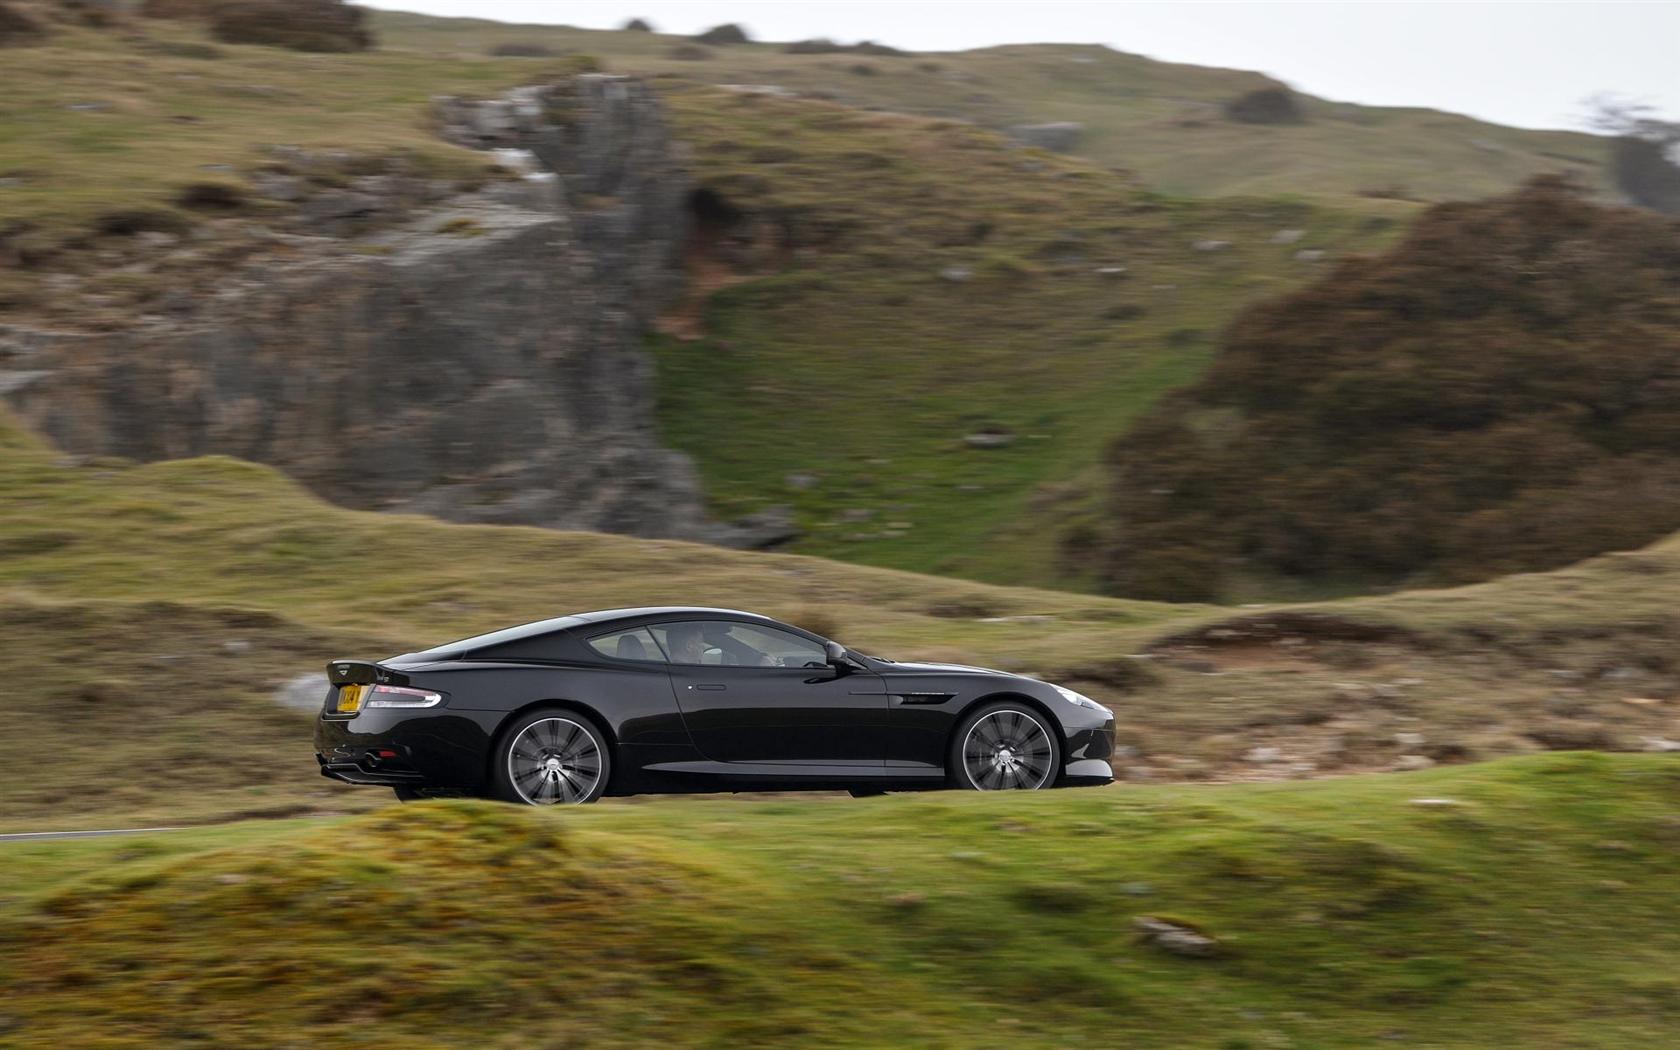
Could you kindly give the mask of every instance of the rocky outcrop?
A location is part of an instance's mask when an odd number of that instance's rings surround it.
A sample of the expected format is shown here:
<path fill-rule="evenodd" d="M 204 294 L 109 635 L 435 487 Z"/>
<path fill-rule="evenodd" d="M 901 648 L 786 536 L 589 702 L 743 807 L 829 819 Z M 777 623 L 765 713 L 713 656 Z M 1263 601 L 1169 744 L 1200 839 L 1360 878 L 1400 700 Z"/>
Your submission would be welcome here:
<path fill-rule="evenodd" d="M 221 453 L 279 466 L 334 502 L 371 509 L 423 512 L 458 521 L 517 523 L 751 544 L 777 537 L 707 521 L 694 469 L 687 458 L 660 445 L 653 430 L 652 365 L 638 343 L 653 315 L 678 292 L 689 186 L 655 98 L 636 80 L 592 75 L 481 108 L 449 99 L 443 114 L 514 114 L 494 135 L 497 148 L 526 151 L 533 160 L 527 177 L 419 212 L 399 227 L 341 242 L 309 237 L 290 260 L 270 259 L 230 279 L 190 320 L 150 319 L 123 333 L 76 335 L 0 329 L 0 396 L 27 422 L 70 452 L 154 459 Z"/>

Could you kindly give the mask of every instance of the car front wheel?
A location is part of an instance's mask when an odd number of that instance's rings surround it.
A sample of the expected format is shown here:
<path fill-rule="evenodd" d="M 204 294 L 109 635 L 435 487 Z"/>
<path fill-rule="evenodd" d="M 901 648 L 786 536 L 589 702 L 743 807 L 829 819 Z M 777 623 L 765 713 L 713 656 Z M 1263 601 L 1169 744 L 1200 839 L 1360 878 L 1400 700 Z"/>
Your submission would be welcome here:
<path fill-rule="evenodd" d="M 1007 701 L 982 706 L 964 721 L 953 739 L 949 770 L 957 787 L 974 790 L 1034 790 L 1052 786 L 1060 763 L 1060 745 L 1052 723 L 1045 715 L 1022 703 Z"/>
<path fill-rule="evenodd" d="M 495 795 L 508 803 L 531 805 L 576 804 L 594 802 L 606 790 L 612 761 L 603 734 L 589 717 L 571 711 L 550 709 L 534 712 L 519 719 L 504 732 L 493 763 L 492 778 Z"/>

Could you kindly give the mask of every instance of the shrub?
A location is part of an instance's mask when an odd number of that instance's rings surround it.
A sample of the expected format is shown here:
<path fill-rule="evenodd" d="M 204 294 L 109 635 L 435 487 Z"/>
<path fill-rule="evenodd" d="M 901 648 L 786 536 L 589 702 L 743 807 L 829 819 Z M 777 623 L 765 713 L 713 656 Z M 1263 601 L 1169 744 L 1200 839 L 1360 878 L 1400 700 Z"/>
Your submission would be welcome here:
<path fill-rule="evenodd" d="M 828 38 L 814 38 L 805 40 L 788 43 L 782 49 L 784 53 L 793 54 L 828 54 L 844 52 L 846 48 L 842 45 Z"/>
<path fill-rule="evenodd" d="M 654 27 L 645 19 L 638 17 L 633 17 L 626 22 L 622 27 L 622 31 L 650 33 L 654 32 Z"/>
<path fill-rule="evenodd" d="M 44 37 L 44 27 L 39 21 L 27 12 L 8 4 L 0 3 L 0 46 L 14 46 L 30 44 Z"/>
<path fill-rule="evenodd" d="M 247 202 L 245 190 L 240 186 L 227 182 L 208 181 L 192 183 L 182 188 L 177 195 L 176 202 L 180 207 L 204 211 L 235 211 L 243 207 Z"/>
<path fill-rule="evenodd" d="M 114 236 L 130 236 L 144 232 L 163 232 L 182 235 L 191 229 L 191 222 L 179 212 L 166 208 L 148 208 L 142 207 L 116 210 L 104 213 L 95 219 L 94 228 L 99 234 Z"/>
<path fill-rule="evenodd" d="M 1240 123 L 1268 125 L 1298 124 L 1304 122 L 1304 116 L 1293 93 L 1283 87 L 1269 87 L 1251 91 L 1225 103 L 1224 110 L 1227 119 Z"/>
<path fill-rule="evenodd" d="M 225 51 L 211 45 L 192 41 L 181 41 L 161 40 L 147 42 L 144 46 L 146 50 L 169 57 L 205 60 L 212 60 L 224 57 Z"/>
<path fill-rule="evenodd" d="M 693 61 L 701 61 L 710 59 L 714 53 L 709 49 L 695 44 L 675 44 L 667 53 L 667 57 L 674 60 Z"/>
<path fill-rule="evenodd" d="M 1217 597 L 1233 572 L 1279 574 L 1325 583 L 1385 585 L 1464 582 L 1567 564 L 1603 551 L 1637 547 L 1680 527 L 1680 388 L 1672 366 L 1680 351 L 1680 221 L 1633 209 L 1598 207 L 1556 177 L 1539 179 L 1504 199 L 1439 205 L 1425 213 L 1402 243 L 1382 256 L 1351 260 L 1300 292 L 1250 308 L 1232 325 L 1204 379 L 1156 407 L 1109 450 L 1111 509 L 1105 561 L 1112 589 L 1131 595 L 1176 599 Z"/>
<path fill-rule="evenodd" d="M 781 618 L 787 622 L 819 636 L 832 640 L 842 633 L 841 623 L 829 610 L 815 606 L 804 606 Z"/>
<path fill-rule="evenodd" d="M 1625 135 L 1615 139 L 1611 151 L 1611 172 L 1617 185 L 1632 203 L 1672 214 L 1680 214 L 1680 168 L 1669 157 L 1670 153 L 1680 149 L 1680 134 L 1676 134 L 1676 141 L 1672 143 Z"/>
<path fill-rule="evenodd" d="M 750 37 L 742 27 L 732 22 L 716 26 L 696 35 L 692 39 L 702 44 L 718 46 L 732 45 L 750 43 Z"/>
<path fill-rule="evenodd" d="M 878 73 L 878 69 L 870 63 L 858 63 L 849 67 L 848 72 L 854 75 L 863 76 L 873 76 Z"/>
<path fill-rule="evenodd" d="M 338 0 L 231 0 L 215 8 L 210 21 L 211 32 L 217 39 L 230 43 L 265 45 L 312 52 L 346 52 L 366 50 L 374 45 L 372 34 L 364 27 L 365 14 L 361 8 L 350 6 Z"/>
<path fill-rule="evenodd" d="M 493 57 L 553 57 L 558 54 L 555 50 L 543 44 L 532 42 L 522 42 L 515 41 L 500 43 L 492 46 L 487 53 Z"/>
<path fill-rule="evenodd" d="M 128 5 L 122 0 L 59 0 L 61 16 L 83 25 L 98 28 L 108 28 L 122 24 L 126 19 Z"/>
<path fill-rule="evenodd" d="M 227 4 L 230 0 L 145 0 L 140 9 L 140 13 L 146 17 L 165 19 L 208 19 L 220 8 Z"/>

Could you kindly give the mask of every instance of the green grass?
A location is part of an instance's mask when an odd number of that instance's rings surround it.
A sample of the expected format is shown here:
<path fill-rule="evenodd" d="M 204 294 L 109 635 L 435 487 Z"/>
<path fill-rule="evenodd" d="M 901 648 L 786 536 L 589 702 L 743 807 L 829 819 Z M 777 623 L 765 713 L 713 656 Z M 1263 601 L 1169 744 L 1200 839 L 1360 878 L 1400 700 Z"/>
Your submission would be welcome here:
<path fill-rule="evenodd" d="M 0 973 L 9 988 L 6 1037 L 16 1045 L 150 1046 L 165 1043 L 399 1042 L 417 1046 L 911 1046 L 1366 1047 L 1387 1042 L 1438 1047 L 1638 1047 L 1664 1045 L 1680 1012 L 1680 941 L 1673 884 L 1680 875 L 1680 761 L 1565 754 L 1413 775 L 1281 787 L 1131 788 L 1003 797 L 963 795 L 728 805 L 702 800 L 560 812 L 528 812 L 481 803 L 432 803 L 346 818 L 132 839 L 0 847 L 0 863 L 21 874 L 0 906 Z M 1180 958 L 1142 941 L 1132 929 L 1137 916 L 1167 917 L 1217 938 L 1214 958 Z"/>
<path fill-rule="evenodd" d="M 1253 625 L 1294 607 L 1229 609 L 1155 604 L 971 583 L 804 557 L 738 552 L 690 544 L 527 528 L 468 526 L 329 507 L 271 470 L 220 458 L 141 465 L 102 460 L 72 467 L 0 422 L 0 573 L 0 633 L 5 639 L 12 731 L 0 737 L 0 831 L 163 824 L 362 808 L 384 796 L 324 782 L 308 752 L 308 713 L 275 709 L 268 696 L 281 684 L 338 656 L 384 656 L 510 624 L 582 609 L 647 604 L 739 606 L 789 618 L 865 650 L 903 658 L 949 659 L 1038 674 L 1079 688 L 1116 708 L 1124 751 L 1118 771 L 1130 779 L 1272 778 L 1391 768 L 1406 754 L 1454 762 L 1564 746 L 1639 750 L 1650 739 L 1680 740 L 1680 630 L 1670 612 L 1680 597 L 1680 540 L 1562 570 L 1448 590 L 1307 605 L 1328 620 L 1267 631 Z M 127 775 L 89 798 L 86 780 L 107 761 L 117 740 Z M 1390 630 L 1360 642 L 1343 637 L 1348 622 Z M 1257 764 L 1244 758 L 1255 747 L 1279 749 L 1282 761 Z"/>

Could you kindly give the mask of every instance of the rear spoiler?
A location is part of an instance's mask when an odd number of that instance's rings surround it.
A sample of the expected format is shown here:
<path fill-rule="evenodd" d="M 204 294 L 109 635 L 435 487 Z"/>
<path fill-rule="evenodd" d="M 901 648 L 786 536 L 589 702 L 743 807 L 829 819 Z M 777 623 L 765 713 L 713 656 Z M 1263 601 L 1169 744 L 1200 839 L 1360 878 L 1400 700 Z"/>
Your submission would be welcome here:
<path fill-rule="evenodd" d="M 367 685 L 378 684 L 407 685 L 410 679 L 405 675 L 372 662 L 352 660 L 335 660 L 328 663 L 327 670 L 329 680 L 333 687 L 350 684 Z"/>

